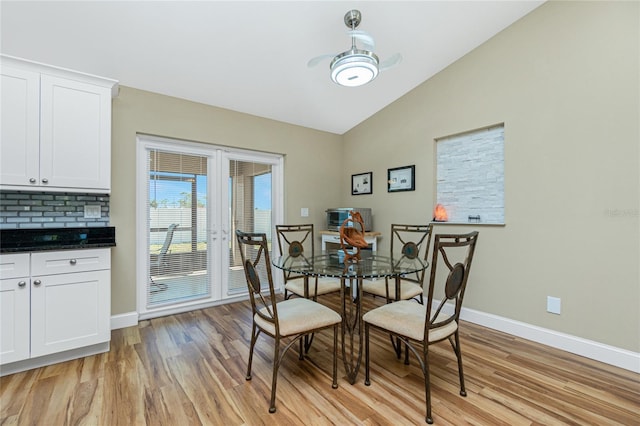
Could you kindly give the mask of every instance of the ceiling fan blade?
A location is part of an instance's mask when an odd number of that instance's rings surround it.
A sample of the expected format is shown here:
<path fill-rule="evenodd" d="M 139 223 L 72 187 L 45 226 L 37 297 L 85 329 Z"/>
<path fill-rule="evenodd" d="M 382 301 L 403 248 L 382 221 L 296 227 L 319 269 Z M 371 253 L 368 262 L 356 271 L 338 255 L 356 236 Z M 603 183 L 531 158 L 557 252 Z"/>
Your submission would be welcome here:
<path fill-rule="evenodd" d="M 382 71 L 386 70 L 395 66 L 402 62 L 402 56 L 400 53 L 396 53 L 387 59 L 381 62 L 379 66 L 379 70 Z"/>
<path fill-rule="evenodd" d="M 317 66 L 319 63 L 328 58 L 332 58 L 336 56 L 336 54 L 323 54 L 325 55 L 320 55 L 313 58 L 308 61 L 307 66 L 307 67 L 311 68 Z"/>
<path fill-rule="evenodd" d="M 372 36 L 368 33 L 364 31 L 360 30 L 351 30 L 347 32 L 350 36 L 355 38 L 361 42 L 366 50 L 370 51 L 374 51 L 375 47 L 375 42 Z"/>

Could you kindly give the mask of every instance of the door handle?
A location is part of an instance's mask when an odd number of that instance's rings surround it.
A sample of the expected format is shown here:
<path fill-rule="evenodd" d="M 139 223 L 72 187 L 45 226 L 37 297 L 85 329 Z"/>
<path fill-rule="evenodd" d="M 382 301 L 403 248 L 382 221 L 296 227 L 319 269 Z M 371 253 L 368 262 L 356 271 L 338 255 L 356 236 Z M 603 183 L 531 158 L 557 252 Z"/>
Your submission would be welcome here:
<path fill-rule="evenodd" d="M 20 281 L 18 284 L 19 287 L 24 287 L 26 286 L 26 282 L 24 281 Z"/>
<path fill-rule="evenodd" d="M 38 279 L 36 280 L 32 283 L 36 286 L 42 285 L 41 284 L 41 280 Z"/>

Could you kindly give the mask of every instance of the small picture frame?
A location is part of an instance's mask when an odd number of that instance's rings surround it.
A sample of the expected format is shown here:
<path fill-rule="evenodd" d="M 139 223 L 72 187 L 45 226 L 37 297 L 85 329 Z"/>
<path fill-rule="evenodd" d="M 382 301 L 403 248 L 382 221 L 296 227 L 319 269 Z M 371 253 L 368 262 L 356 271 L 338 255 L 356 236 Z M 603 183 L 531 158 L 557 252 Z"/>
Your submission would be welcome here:
<path fill-rule="evenodd" d="M 413 191 L 415 190 L 415 165 L 401 167 L 388 169 L 388 192 Z"/>
<path fill-rule="evenodd" d="M 352 179 L 351 192 L 352 195 L 357 195 L 372 194 L 372 172 L 368 172 L 366 173 L 356 174 L 352 175 Z"/>

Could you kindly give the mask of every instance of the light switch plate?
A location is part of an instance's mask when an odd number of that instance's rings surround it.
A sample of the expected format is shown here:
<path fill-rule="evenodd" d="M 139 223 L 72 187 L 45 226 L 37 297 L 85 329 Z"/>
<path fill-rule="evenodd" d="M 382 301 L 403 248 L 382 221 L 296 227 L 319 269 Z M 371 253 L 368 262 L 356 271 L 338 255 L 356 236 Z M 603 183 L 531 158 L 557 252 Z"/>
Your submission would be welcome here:
<path fill-rule="evenodd" d="M 309 215 L 309 209 L 307 208 L 301 208 L 301 217 L 308 217 Z"/>
<path fill-rule="evenodd" d="M 84 205 L 84 218 L 87 219 L 94 219 L 101 218 L 101 206 L 99 205 Z"/>

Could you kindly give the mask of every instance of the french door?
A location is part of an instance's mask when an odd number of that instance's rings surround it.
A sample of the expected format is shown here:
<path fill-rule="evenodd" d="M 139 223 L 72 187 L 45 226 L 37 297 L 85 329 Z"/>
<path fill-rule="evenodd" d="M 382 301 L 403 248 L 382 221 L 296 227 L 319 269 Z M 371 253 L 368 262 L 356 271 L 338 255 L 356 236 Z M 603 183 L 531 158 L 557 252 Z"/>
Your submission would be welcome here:
<path fill-rule="evenodd" d="M 246 297 L 246 283 L 235 238 L 235 230 L 266 233 L 270 241 L 274 223 L 282 221 L 282 156 L 140 135 L 138 139 L 137 156 L 138 165 L 137 238 L 138 313 L 141 319 L 196 309 Z"/>

